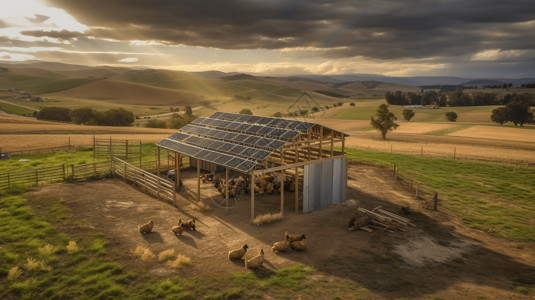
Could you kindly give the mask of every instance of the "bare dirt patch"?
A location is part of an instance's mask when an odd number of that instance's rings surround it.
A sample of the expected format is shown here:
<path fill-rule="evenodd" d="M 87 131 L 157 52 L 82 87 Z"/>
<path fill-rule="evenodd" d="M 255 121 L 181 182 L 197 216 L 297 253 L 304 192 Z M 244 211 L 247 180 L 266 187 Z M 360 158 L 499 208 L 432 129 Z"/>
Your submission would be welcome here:
<path fill-rule="evenodd" d="M 285 201 L 285 216 L 282 221 L 262 226 L 250 224 L 250 204 L 247 197 L 230 210 L 213 206 L 212 210 L 201 212 L 196 204 L 196 180 L 192 171 L 183 172 L 184 187 L 180 192 L 176 208 L 165 202 L 159 201 L 116 179 L 77 183 L 67 183 L 43 186 L 32 193 L 36 196 L 49 195 L 64 199 L 78 224 L 60 229 L 71 234 L 94 231 L 104 233 L 108 239 L 110 252 L 116 253 L 116 260 L 128 268 L 160 277 L 177 276 L 197 276 L 247 272 L 242 261 L 231 262 L 227 258 L 227 251 L 247 243 L 250 247 L 246 257 L 252 257 L 262 248 L 266 253 L 265 268 L 277 269 L 298 264 L 311 265 L 330 278 L 348 278 L 361 284 L 373 294 L 387 298 L 436 296 L 449 299 L 472 298 L 484 295 L 487 299 L 519 298 L 523 296 L 513 292 L 517 286 L 535 285 L 535 252 L 531 246 L 517 243 L 508 243 L 483 233 L 468 230 L 445 213 L 420 210 L 417 203 L 403 185 L 393 179 L 388 170 L 362 165 L 351 165 L 348 171 L 348 200 L 341 204 L 328 207 L 306 214 L 295 214 L 293 200 Z M 358 207 L 372 208 L 377 206 L 398 213 L 401 205 L 410 204 L 414 212 L 408 216 L 417 227 L 409 229 L 407 233 L 349 232 L 345 226 Z M 178 269 L 172 269 L 157 261 L 143 262 L 130 253 L 139 245 L 149 248 L 156 255 L 165 250 L 172 249 L 191 258 L 191 265 Z M 292 233 L 305 233 L 308 239 L 308 248 L 303 252 L 292 251 L 276 254 L 270 251 L 273 242 L 282 240 L 285 229 Z M 187 231 L 181 236 L 175 236 L 170 230 L 179 218 L 185 219 L 197 217 L 197 231 Z M 280 201 L 267 197 L 258 199 L 257 212 L 266 212 L 279 206 Z M 143 236 L 137 232 L 137 225 L 150 220 L 154 220 L 154 232 Z M 207 186 L 203 185 L 202 202 L 212 204 Z M 285 199 L 293 199 L 292 193 L 287 193 Z"/>

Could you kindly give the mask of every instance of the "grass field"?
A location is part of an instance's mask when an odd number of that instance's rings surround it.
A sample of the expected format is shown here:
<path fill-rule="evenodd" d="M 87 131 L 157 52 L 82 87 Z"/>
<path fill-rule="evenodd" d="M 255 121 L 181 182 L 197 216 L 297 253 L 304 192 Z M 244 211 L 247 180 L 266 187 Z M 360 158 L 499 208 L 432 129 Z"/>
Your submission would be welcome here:
<path fill-rule="evenodd" d="M 527 168 L 486 163 L 462 161 L 455 160 L 358 150 L 354 149 L 348 149 L 348 157 L 352 160 L 369 163 L 390 166 L 396 165 L 400 176 L 411 179 L 420 184 L 420 188 L 429 195 L 438 192 L 440 201 L 438 205 L 450 211 L 463 222 L 471 228 L 491 233 L 511 240 L 535 243 L 535 219 L 532 213 L 535 209 L 535 187 L 532 182 L 535 177 L 535 168 Z"/>
<path fill-rule="evenodd" d="M 24 116 L 32 117 L 35 111 L 24 107 L 3 102 L 0 102 L 0 110 L 8 113 L 13 114 Z"/>

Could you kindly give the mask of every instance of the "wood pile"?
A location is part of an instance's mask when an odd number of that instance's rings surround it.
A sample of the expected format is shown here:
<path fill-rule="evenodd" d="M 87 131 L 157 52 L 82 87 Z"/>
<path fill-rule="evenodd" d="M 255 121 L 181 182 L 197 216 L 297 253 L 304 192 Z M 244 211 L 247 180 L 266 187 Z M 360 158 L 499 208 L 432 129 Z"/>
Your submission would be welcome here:
<path fill-rule="evenodd" d="M 348 231 L 362 230 L 368 232 L 374 232 L 376 229 L 380 232 L 387 231 L 392 233 L 399 232 L 405 232 L 408 226 L 416 227 L 411 223 L 409 219 L 384 210 L 380 206 L 370 210 L 359 208 L 357 209 L 356 216 L 351 219 L 348 224 Z"/>

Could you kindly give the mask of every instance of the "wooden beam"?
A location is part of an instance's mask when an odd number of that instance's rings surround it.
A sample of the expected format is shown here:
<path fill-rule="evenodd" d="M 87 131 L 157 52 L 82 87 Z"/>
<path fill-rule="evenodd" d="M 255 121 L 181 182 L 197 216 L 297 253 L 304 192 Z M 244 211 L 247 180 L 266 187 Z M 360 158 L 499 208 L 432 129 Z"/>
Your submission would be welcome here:
<path fill-rule="evenodd" d="M 197 199 L 199 203 L 201 198 L 200 195 L 200 160 L 198 159 L 196 159 L 197 169 L 197 184 L 198 182 L 197 191 Z"/>
<path fill-rule="evenodd" d="M 160 147 L 157 147 L 157 161 L 156 168 L 157 176 L 160 176 Z"/>
<path fill-rule="evenodd" d="M 320 127 L 320 132 L 319 149 L 319 158 L 322 158 L 323 156 L 323 130 L 324 126 Z"/>
<path fill-rule="evenodd" d="M 275 172 L 277 171 L 284 170 L 311 164 L 340 158 L 345 157 L 345 155 L 338 155 L 336 156 L 319 159 L 307 161 L 300 162 L 287 165 L 283 165 L 266 169 L 254 170 L 251 174 L 257 175 L 261 175 L 267 173 Z"/>
<path fill-rule="evenodd" d="M 281 170 L 280 176 L 281 186 L 281 209 L 280 211 L 281 215 L 284 215 L 284 178 L 284 170 Z"/>
<path fill-rule="evenodd" d="M 253 222 L 254 218 L 254 211 L 255 211 L 254 207 L 254 203 L 255 199 L 254 200 L 255 192 L 255 180 L 254 182 L 255 175 L 253 174 L 251 174 L 250 186 L 251 204 L 251 222 Z"/>
<path fill-rule="evenodd" d="M 229 169 L 230 168 L 226 167 L 225 178 L 225 192 L 226 208 L 228 209 L 229 191 Z"/>
<path fill-rule="evenodd" d="M 299 211 L 299 201 L 298 194 L 299 196 L 298 189 L 298 167 L 295 167 L 294 183 L 295 183 L 294 195 L 295 199 L 295 207 L 296 215 Z M 295 157 L 295 163 L 298 163 L 299 161 L 299 153 L 297 149 L 297 145 L 296 144 Z"/>

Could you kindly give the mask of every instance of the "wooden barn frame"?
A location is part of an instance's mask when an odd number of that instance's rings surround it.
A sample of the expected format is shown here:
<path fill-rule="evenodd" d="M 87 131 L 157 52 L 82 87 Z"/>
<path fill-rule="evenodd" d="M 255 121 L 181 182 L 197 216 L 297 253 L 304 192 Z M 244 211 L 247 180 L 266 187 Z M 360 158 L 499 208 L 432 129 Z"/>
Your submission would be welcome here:
<path fill-rule="evenodd" d="M 157 142 L 157 171 L 159 175 L 160 155 L 161 148 L 174 153 L 175 187 L 179 185 L 180 171 L 179 163 L 185 155 L 197 160 L 197 201 L 201 200 L 200 175 L 200 161 L 206 161 L 225 168 L 225 182 L 229 181 L 229 170 L 233 170 L 250 177 L 251 199 L 251 222 L 255 216 L 255 176 L 270 173 L 280 173 L 282 183 L 285 175 L 294 176 L 295 188 L 295 211 L 299 213 L 299 179 L 303 184 L 303 200 L 309 196 L 311 186 L 316 186 L 320 183 L 320 197 L 328 198 L 330 190 L 339 199 L 336 203 L 345 200 L 345 191 L 347 184 L 347 161 L 345 151 L 345 139 L 348 135 L 342 132 L 314 123 L 276 118 L 255 116 L 232 113 L 217 112 L 209 117 L 200 117 L 170 136 Z M 327 185 L 327 194 L 321 192 L 322 183 L 328 175 L 333 177 Z M 331 168 L 335 164 L 337 175 L 328 169 L 322 181 L 323 163 Z M 284 214 L 284 184 L 281 184 L 281 214 Z M 229 193 L 227 184 L 225 184 L 225 198 L 228 206 Z M 322 206 L 330 204 L 330 200 L 324 200 Z"/>

